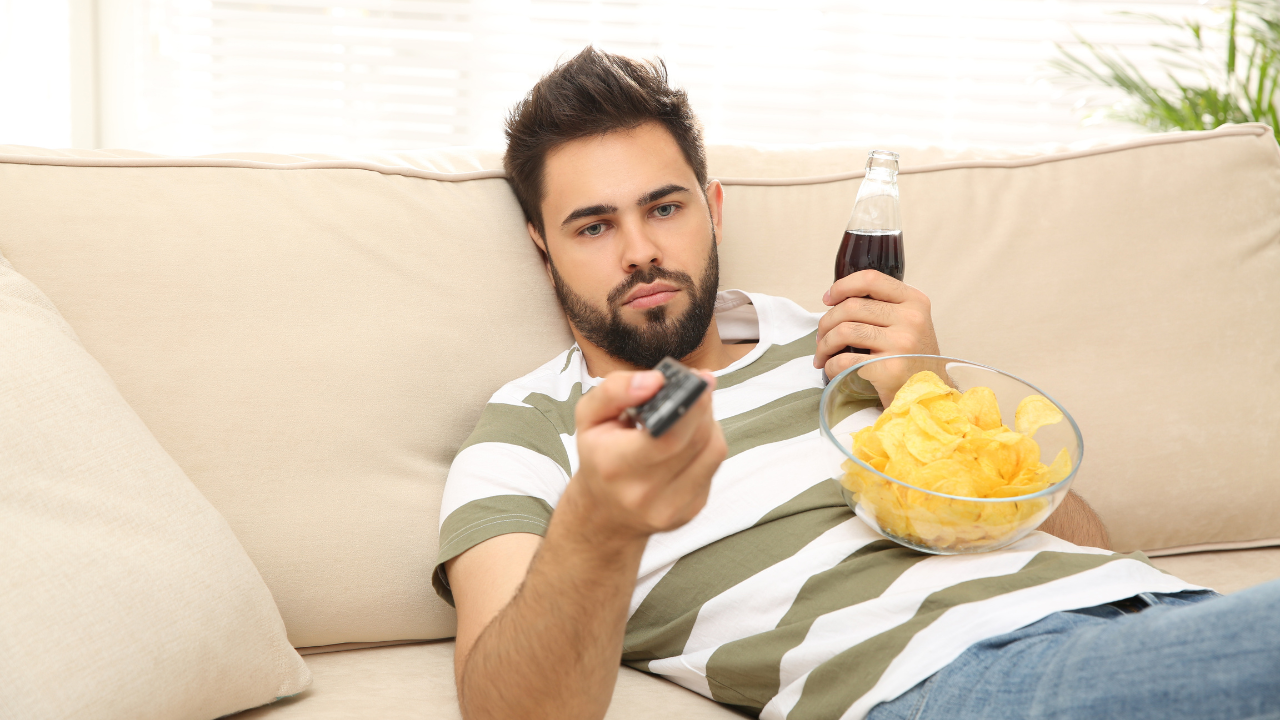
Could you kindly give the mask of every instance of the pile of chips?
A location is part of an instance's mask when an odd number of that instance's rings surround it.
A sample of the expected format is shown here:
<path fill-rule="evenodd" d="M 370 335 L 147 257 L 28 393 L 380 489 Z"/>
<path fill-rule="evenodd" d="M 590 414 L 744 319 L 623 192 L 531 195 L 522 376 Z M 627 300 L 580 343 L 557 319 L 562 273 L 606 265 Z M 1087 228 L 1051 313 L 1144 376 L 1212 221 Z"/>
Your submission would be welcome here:
<path fill-rule="evenodd" d="M 1014 431 L 1004 426 L 994 392 L 988 387 L 974 387 L 962 393 L 948 386 L 934 372 L 922 371 L 910 377 L 875 424 L 853 434 L 852 454 L 873 468 L 908 485 L 946 495 L 973 498 L 1016 498 L 1044 490 L 1069 476 L 1072 462 L 1064 447 L 1050 465 L 1040 462 L 1040 449 L 1033 437 L 1038 428 L 1062 421 L 1064 415 L 1051 401 L 1040 395 L 1025 396 L 1016 409 Z M 925 493 L 889 481 L 846 459 L 842 483 L 864 507 L 874 513 L 876 522 L 888 535 L 940 551 L 962 552 L 997 546 L 1026 526 L 1041 521 L 1049 508 L 1050 497 L 1004 502 L 972 502 Z"/>

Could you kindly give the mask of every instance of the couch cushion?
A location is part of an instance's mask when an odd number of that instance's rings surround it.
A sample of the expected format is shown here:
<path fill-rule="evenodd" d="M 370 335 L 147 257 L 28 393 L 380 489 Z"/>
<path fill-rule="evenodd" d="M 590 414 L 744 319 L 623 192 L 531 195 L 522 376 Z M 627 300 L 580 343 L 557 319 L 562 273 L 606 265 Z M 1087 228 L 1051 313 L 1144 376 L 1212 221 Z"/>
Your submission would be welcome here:
<path fill-rule="evenodd" d="M 430 590 L 429 572 L 436 550 L 437 504 L 449 463 L 491 392 L 561 351 L 571 340 L 492 151 L 440 151 L 362 159 L 257 155 L 174 159 L 120 151 L 51 151 L 0 147 L 0 196 L 7 200 L 0 250 L 48 292 L 157 437 L 233 527 L 274 594 L 296 646 L 448 636 L 453 614 Z M 1270 484 L 1280 449 L 1272 440 L 1280 398 L 1274 354 L 1280 340 L 1280 203 L 1280 153 L 1262 126 L 1235 126 L 1211 132 L 1148 136 L 1134 142 L 1027 156 L 903 148 L 902 200 L 908 257 L 907 279 L 930 293 L 944 351 L 1025 376 L 1062 401 L 1080 421 L 1087 442 L 1078 487 L 1108 522 L 1118 549 L 1128 550 L 1280 539 L 1280 498 Z M 834 145 L 818 147 L 712 147 L 710 170 L 728 184 L 722 284 L 786 296 L 817 310 L 857 188 L 866 147 Z"/>
<path fill-rule="evenodd" d="M 0 718 L 214 718 L 301 691 L 310 679 L 304 662 L 288 643 L 283 624 L 265 584 L 224 520 L 192 485 L 119 394 L 102 367 L 89 356 L 48 299 L 0 256 L 0 624 Z"/>
<path fill-rule="evenodd" d="M 376 718 L 380 720 L 458 720 L 460 716 L 453 673 L 453 641 L 437 642 L 307 655 L 306 660 L 315 680 L 312 687 L 299 696 L 233 716 L 227 720 L 345 720 L 351 718 Z M 680 718 L 684 720 L 738 720 L 744 716 L 663 679 L 622 666 L 606 720 L 653 720 L 657 718 Z"/>
<path fill-rule="evenodd" d="M 1213 589 L 1225 594 L 1235 592 L 1267 582 L 1280 580 L 1280 548 L 1269 547 L 1256 549 L 1193 553 L 1150 558 L 1155 566 L 1182 579 Z"/>

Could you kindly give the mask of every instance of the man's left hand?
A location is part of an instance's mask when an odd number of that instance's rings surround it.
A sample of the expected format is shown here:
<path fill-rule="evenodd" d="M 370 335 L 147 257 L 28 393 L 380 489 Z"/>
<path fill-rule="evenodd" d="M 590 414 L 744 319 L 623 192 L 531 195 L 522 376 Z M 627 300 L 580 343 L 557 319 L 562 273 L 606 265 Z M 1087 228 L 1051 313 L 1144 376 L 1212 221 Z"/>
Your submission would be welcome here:
<path fill-rule="evenodd" d="M 875 270 L 862 270 L 836 281 L 823 297 L 823 303 L 831 307 L 820 320 L 814 366 L 824 368 L 828 378 L 833 378 L 845 369 L 872 358 L 904 354 L 939 354 L 939 348 L 931 317 L 930 301 L 926 295 L 917 289 Z M 877 388 L 886 407 L 906 378 L 892 372 L 858 372 Z M 870 354 L 841 353 L 848 346 L 870 349 Z"/>

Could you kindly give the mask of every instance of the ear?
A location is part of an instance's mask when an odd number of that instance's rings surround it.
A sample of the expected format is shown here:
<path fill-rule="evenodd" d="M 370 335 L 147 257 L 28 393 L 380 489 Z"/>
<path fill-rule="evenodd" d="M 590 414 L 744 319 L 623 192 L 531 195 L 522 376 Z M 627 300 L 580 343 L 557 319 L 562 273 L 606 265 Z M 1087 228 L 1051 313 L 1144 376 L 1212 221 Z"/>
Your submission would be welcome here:
<path fill-rule="evenodd" d="M 544 265 L 544 269 L 547 274 L 549 279 L 554 283 L 554 279 L 551 274 L 550 263 L 545 241 L 537 231 L 535 227 L 530 221 L 526 223 L 527 232 L 532 242 L 538 250 Z"/>
<path fill-rule="evenodd" d="M 707 185 L 705 196 L 707 200 L 712 222 L 716 232 L 716 243 L 720 243 L 723 237 L 723 229 L 722 225 L 723 217 L 724 194 L 723 187 L 718 180 L 712 179 Z"/>

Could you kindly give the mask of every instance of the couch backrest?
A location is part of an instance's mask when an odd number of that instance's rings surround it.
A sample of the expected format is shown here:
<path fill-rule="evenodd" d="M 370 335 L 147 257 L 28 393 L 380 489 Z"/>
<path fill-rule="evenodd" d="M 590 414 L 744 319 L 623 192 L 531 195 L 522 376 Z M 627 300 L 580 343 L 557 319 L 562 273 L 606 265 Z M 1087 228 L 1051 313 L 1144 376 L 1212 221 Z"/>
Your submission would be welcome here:
<path fill-rule="evenodd" d="M 162 443 L 227 519 L 269 584 L 296 646 L 449 636 L 454 616 L 430 589 L 439 496 L 449 463 L 491 392 L 567 347 L 570 337 L 493 152 L 458 150 L 353 159 L 259 155 L 177 159 L 111 151 L 75 152 L 0 147 L 0 252 L 48 294 Z M 1012 371 L 1042 386 L 1072 411 L 1086 435 L 1085 463 L 1077 487 L 1103 515 L 1120 550 L 1280 543 L 1280 495 L 1274 488 L 1280 421 L 1280 156 L 1269 129 L 1251 125 L 1030 156 L 950 155 L 936 148 L 904 149 L 901 185 L 909 280 L 930 294 L 944 352 Z M 815 310 L 831 276 L 834 251 L 854 200 L 867 147 L 835 146 L 787 148 L 712 147 L 711 169 L 728 187 L 722 284 L 788 296 Z"/>

